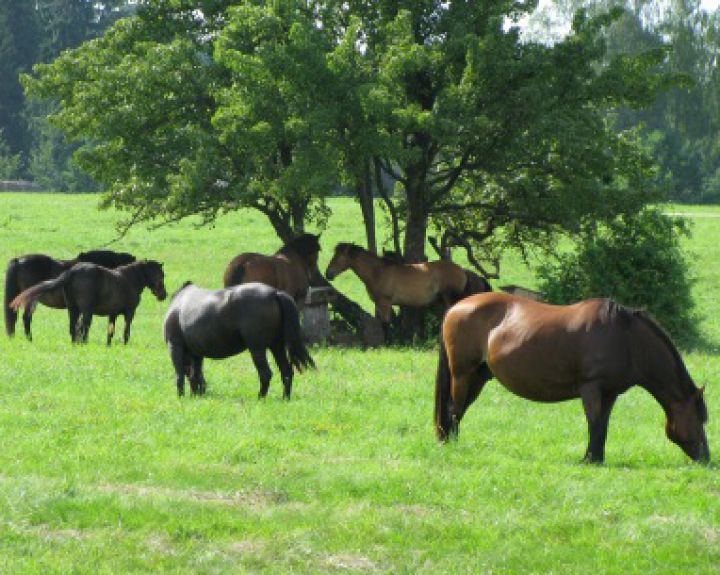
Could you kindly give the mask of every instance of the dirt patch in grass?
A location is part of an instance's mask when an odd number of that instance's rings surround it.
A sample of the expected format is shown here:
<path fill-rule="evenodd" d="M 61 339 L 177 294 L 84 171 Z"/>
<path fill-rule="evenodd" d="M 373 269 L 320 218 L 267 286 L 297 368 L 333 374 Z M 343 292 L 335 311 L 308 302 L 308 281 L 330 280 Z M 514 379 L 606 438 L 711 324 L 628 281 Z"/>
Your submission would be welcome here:
<path fill-rule="evenodd" d="M 97 486 L 98 491 L 120 495 L 147 498 L 162 498 L 194 502 L 198 502 L 258 509 L 289 503 L 287 496 L 278 492 L 256 490 L 252 491 L 223 492 L 217 491 L 207 491 L 191 489 L 186 490 L 154 486 L 147 486 L 131 484 L 104 484 Z"/>
<path fill-rule="evenodd" d="M 378 567 L 373 561 L 366 557 L 360 555 L 350 554 L 334 554 L 325 557 L 325 564 L 328 566 L 338 570 L 370 572 L 374 572 L 378 571 Z"/>

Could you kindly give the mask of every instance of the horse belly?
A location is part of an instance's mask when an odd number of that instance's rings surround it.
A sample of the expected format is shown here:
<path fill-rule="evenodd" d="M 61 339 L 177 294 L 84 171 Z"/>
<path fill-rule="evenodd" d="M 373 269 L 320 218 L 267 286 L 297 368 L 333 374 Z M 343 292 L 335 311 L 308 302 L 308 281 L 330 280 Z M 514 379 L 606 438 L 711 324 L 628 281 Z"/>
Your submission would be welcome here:
<path fill-rule="evenodd" d="M 501 384 L 516 395 L 530 400 L 542 402 L 557 402 L 579 397 L 579 375 L 576 362 L 572 354 L 559 354 L 551 347 L 530 341 L 513 347 L 508 345 L 500 346 L 491 341 L 489 349 L 487 362 L 492 372 Z"/>
<path fill-rule="evenodd" d="M 237 354 L 241 352 L 245 349 L 245 345 L 239 333 L 216 328 L 205 329 L 202 325 L 191 328 L 184 327 L 183 332 L 183 339 L 187 348 L 193 355 L 215 359 L 223 359 Z"/>
<path fill-rule="evenodd" d="M 39 302 L 49 307 L 57 309 L 62 309 L 66 308 L 66 304 L 65 297 L 62 290 L 57 290 L 45 294 L 39 298 Z"/>

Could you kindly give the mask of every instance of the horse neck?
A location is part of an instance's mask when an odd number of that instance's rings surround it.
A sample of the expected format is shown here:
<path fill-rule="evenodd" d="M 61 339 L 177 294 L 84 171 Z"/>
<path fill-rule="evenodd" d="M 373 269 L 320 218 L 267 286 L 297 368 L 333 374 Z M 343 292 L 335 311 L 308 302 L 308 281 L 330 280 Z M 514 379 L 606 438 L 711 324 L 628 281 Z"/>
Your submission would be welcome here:
<path fill-rule="evenodd" d="M 134 288 L 139 295 L 148 284 L 146 275 L 144 271 L 144 262 L 135 262 L 124 266 L 117 268 L 117 270 Z"/>
<path fill-rule="evenodd" d="M 68 270 L 78 263 L 80 262 L 80 260 L 76 258 L 75 259 L 67 260 L 57 260 L 60 264 L 60 266 L 63 271 Z"/>
<path fill-rule="evenodd" d="M 635 329 L 640 331 L 638 340 L 645 343 L 637 348 L 638 357 L 637 366 L 640 386 L 646 389 L 658 402 L 668 412 L 672 403 L 687 401 L 690 396 L 696 388 L 681 358 L 669 338 L 660 332 L 660 328 L 651 326 L 648 319 L 635 318 Z"/>
<path fill-rule="evenodd" d="M 365 284 L 373 283 L 373 278 L 377 270 L 387 265 L 381 260 L 383 259 L 368 251 L 362 251 L 351 259 L 350 267 Z"/>

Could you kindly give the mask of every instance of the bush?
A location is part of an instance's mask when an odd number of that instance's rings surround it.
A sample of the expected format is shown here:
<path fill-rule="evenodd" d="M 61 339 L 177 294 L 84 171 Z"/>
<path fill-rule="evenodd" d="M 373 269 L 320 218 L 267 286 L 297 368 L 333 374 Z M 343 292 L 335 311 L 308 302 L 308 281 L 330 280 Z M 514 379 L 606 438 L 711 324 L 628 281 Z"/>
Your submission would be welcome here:
<path fill-rule="evenodd" d="M 574 251 L 555 256 L 538 268 L 541 288 L 549 302 L 568 303 L 592 297 L 608 297 L 626 305 L 647 309 L 674 337 L 686 343 L 692 342 L 698 335 L 688 267 L 680 246 L 680 237 L 690 235 L 686 222 L 681 219 L 667 217 L 655 209 L 646 209 L 637 215 L 620 217 L 607 225 L 586 226 L 581 232 Z"/>

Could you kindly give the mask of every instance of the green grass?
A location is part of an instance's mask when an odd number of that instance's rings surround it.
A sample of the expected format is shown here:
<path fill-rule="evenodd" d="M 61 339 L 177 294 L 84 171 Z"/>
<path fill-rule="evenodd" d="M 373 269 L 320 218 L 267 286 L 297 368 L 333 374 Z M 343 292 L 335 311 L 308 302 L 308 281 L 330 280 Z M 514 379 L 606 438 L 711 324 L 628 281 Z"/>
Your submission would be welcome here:
<path fill-rule="evenodd" d="M 293 401 L 284 403 L 276 374 L 267 401 L 257 401 L 258 380 L 248 355 L 206 365 L 210 393 L 205 398 L 176 398 L 173 372 L 160 334 L 165 306 L 146 294 L 137 314 L 130 344 L 104 347 L 105 319 L 96 319 L 87 346 L 70 346 L 64 313 L 39 307 L 33 323 L 35 342 L 0 338 L 0 573 L 440 573 L 718 573 L 720 562 L 720 479 L 718 466 L 697 467 L 663 437 L 663 412 L 647 393 L 635 388 L 620 399 L 611 420 L 606 466 L 579 465 L 586 443 L 585 421 L 579 402 L 543 406 L 517 398 L 496 384 L 489 385 L 467 414 L 458 443 L 438 446 L 432 428 L 435 351 L 408 349 L 313 349 L 319 370 L 296 377 Z M 195 229 L 189 222 L 152 232 L 138 228 L 113 247 L 165 261 L 169 291 L 188 278 L 207 286 L 219 286 L 225 263 L 240 250 L 274 251 L 278 243 L 264 219 L 253 212 L 223 217 L 214 228 Z M 96 211 L 93 196 L 1 194 L 0 199 L 0 260 L 32 251 L 68 257 L 113 239 L 116 214 Z M 697 280 L 695 288 L 706 346 L 683 355 L 698 384 L 706 383 L 710 418 L 707 430 L 711 449 L 720 446 L 718 418 L 718 303 L 720 219 L 697 217 L 690 243 Z M 336 241 L 363 240 L 357 206 L 346 199 L 333 202 L 334 215 L 323 237 L 322 266 L 326 265 Z M 511 260 L 500 282 L 534 286 L 531 271 Z M 340 288 L 368 305 L 360 281 L 348 273 L 337 280 Z M 706 208 L 681 206 L 682 211 L 706 213 Z"/>

